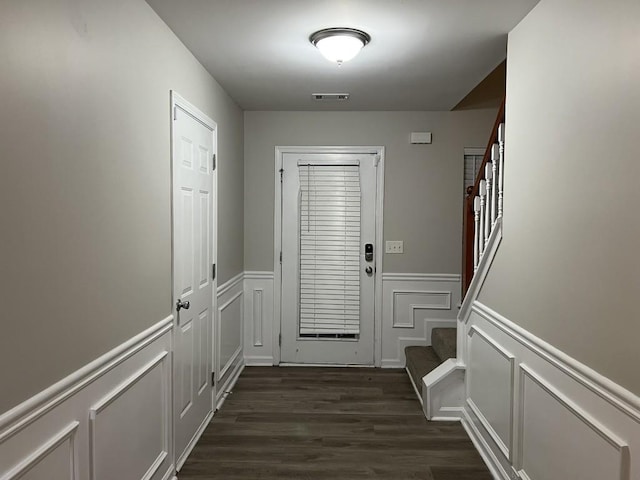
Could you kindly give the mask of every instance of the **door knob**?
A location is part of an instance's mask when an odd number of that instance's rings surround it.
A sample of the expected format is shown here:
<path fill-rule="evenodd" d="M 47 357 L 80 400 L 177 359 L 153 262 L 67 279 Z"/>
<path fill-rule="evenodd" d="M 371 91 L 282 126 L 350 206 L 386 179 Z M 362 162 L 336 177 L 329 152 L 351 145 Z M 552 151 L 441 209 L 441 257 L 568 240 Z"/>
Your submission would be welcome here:
<path fill-rule="evenodd" d="M 365 269 L 365 271 L 367 274 L 367 275 L 371 276 L 373 272 L 373 268 L 371 266 L 367 266 Z"/>
<path fill-rule="evenodd" d="M 178 312 L 182 309 L 189 309 L 190 307 L 190 303 L 191 302 L 187 301 L 178 300 L 176 303 L 176 308 Z"/>

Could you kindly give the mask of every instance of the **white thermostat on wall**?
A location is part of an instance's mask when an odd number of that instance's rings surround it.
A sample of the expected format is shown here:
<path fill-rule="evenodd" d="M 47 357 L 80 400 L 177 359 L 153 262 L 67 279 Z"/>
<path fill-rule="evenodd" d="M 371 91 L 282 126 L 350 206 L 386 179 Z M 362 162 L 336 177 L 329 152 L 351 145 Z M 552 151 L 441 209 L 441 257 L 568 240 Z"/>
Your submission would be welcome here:
<path fill-rule="evenodd" d="M 431 144 L 432 142 L 432 133 L 430 132 L 412 132 L 410 137 L 412 145 L 413 144 Z"/>

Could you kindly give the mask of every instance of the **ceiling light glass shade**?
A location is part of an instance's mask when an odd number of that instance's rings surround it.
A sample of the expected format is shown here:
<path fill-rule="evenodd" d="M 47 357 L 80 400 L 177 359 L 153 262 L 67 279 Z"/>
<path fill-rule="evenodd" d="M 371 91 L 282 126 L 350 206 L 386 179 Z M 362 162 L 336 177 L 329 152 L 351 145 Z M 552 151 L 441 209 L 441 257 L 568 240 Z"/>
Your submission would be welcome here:
<path fill-rule="evenodd" d="M 322 55 L 330 61 L 341 64 L 354 58 L 359 52 L 370 40 L 370 36 L 364 32 L 358 30 L 346 28 L 331 28 L 318 31 L 311 35 L 310 40 L 320 51 Z"/>

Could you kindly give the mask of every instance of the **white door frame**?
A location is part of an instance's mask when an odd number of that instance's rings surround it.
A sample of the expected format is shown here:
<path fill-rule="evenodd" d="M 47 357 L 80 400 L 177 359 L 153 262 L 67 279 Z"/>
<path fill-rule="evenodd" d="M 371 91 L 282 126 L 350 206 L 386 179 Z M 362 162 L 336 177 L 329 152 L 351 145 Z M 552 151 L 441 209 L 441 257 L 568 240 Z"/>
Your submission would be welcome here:
<path fill-rule="evenodd" d="M 171 153 L 170 178 L 171 241 L 171 307 L 173 312 L 175 308 L 174 288 L 175 274 L 174 270 L 175 242 L 175 236 L 173 212 L 174 192 L 173 186 L 174 152 L 174 126 L 176 107 L 183 109 L 204 125 L 212 129 L 213 143 L 213 150 L 216 160 L 216 165 L 212 172 L 212 213 L 215 219 L 211 224 L 212 261 L 216 266 L 216 274 L 211 283 L 212 292 L 211 319 L 211 365 L 214 373 L 220 371 L 216 361 L 216 345 L 215 340 L 218 336 L 217 313 L 217 285 L 218 273 L 217 250 L 217 239 L 218 205 L 217 198 L 218 192 L 217 143 L 217 124 L 209 117 L 175 91 L 170 90 L 170 113 L 171 117 L 170 148 Z M 170 408 L 171 414 L 172 435 L 171 435 L 174 466 L 178 471 L 182 464 L 178 465 L 178 453 L 175 449 L 175 421 L 173 417 L 174 407 L 174 398 L 173 371 L 174 363 L 173 354 L 174 342 L 172 329 L 172 348 L 171 367 L 172 371 L 171 402 Z M 217 378 L 211 390 L 211 408 L 212 416 L 216 409 L 216 398 Z M 178 317 L 174 315 L 174 328 Z M 186 452 L 185 459 L 190 453 Z"/>
<path fill-rule="evenodd" d="M 381 340 L 382 324 L 382 278 L 383 256 L 383 216 L 384 194 L 384 168 L 385 146 L 275 146 L 275 173 L 274 178 L 275 192 L 274 215 L 274 288 L 273 355 L 273 365 L 279 365 L 281 357 L 280 337 L 281 331 L 282 272 L 280 260 L 280 254 L 282 246 L 282 195 L 280 171 L 282 167 L 283 155 L 287 153 L 312 154 L 373 154 L 378 156 L 379 160 L 376 176 L 376 230 L 375 234 L 376 248 L 376 271 L 374 287 L 374 366 L 381 367 L 382 344 Z"/>

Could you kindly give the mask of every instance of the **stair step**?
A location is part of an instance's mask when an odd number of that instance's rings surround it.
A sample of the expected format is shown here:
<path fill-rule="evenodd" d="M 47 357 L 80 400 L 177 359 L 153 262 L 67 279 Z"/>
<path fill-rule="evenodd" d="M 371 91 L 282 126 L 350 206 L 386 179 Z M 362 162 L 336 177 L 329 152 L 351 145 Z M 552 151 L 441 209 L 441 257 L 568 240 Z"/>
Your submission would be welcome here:
<path fill-rule="evenodd" d="M 442 362 L 450 358 L 456 358 L 457 342 L 457 328 L 434 328 L 432 331 L 431 341 L 433 349 L 440 360 Z"/>
<path fill-rule="evenodd" d="M 421 379 L 428 373 L 442 363 L 432 347 L 418 346 L 409 346 L 405 348 L 406 366 L 410 376 L 419 391 L 421 390 Z"/>

